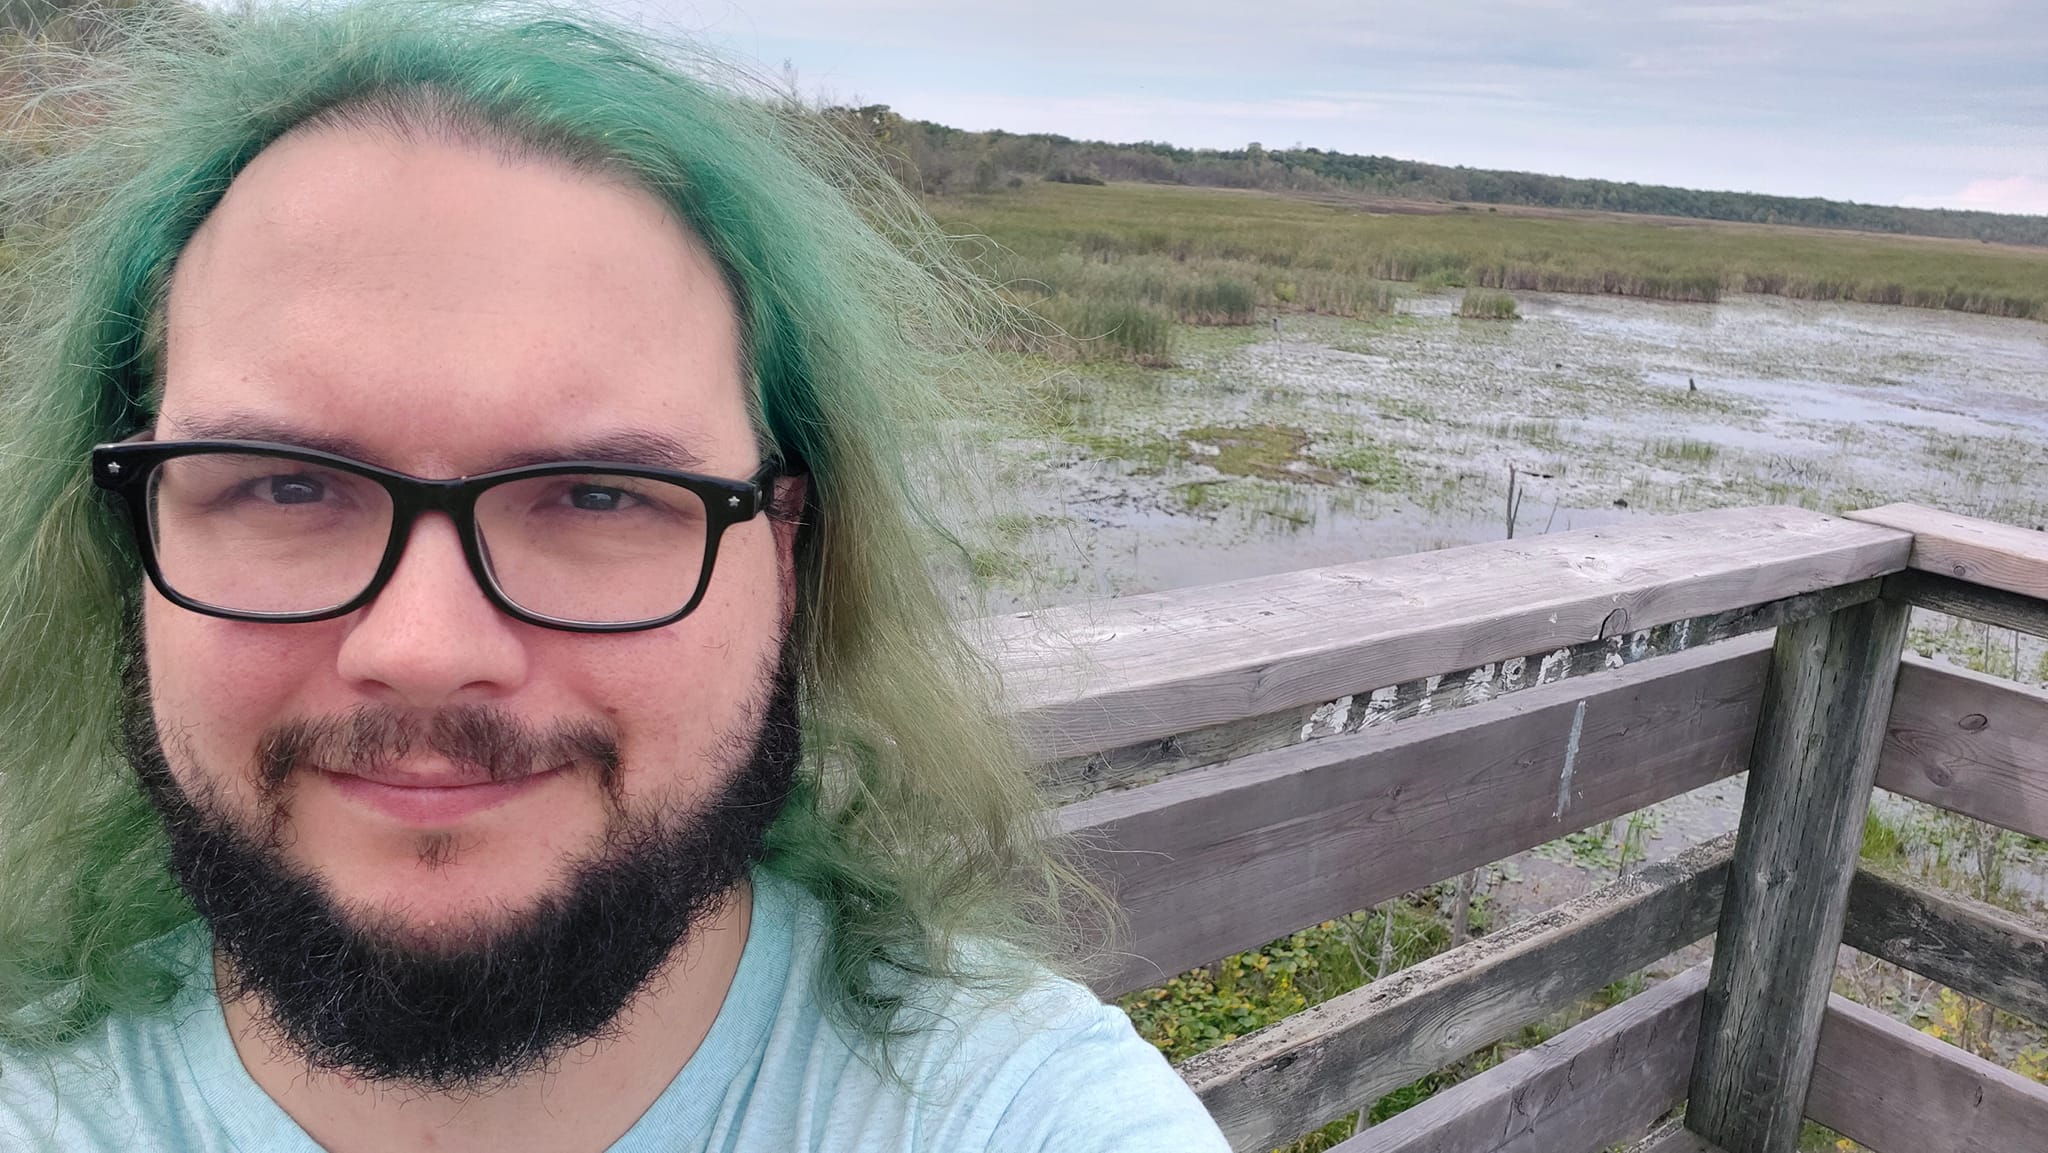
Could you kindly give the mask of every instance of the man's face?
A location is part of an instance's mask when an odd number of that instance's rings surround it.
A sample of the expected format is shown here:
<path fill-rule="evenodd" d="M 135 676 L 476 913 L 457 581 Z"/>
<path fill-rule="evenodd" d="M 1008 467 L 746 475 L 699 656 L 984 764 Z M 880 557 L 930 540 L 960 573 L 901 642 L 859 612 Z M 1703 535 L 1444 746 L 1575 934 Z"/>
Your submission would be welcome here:
<path fill-rule="evenodd" d="M 417 522 L 394 576 L 371 605 L 338 620 L 286 625 L 219 620 L 180 609 L 146 590 L 143 623 L 156 727 L 179 790 L 266 842 L 352 918 L 426 950 L 462 948 L 559 896 L 572 866 L 602 855 L 622 828 L 702 807 L 747 758 L 786 632 L 788 533 L 762 517 L 727 530 L 704 602 L 686 619 L 664 628 L 605 636 L 554 631 L 514 621 L 487 602 L 465 562 L 453 523 L 435 513 Z M 516 461 L 575 458 L 596 442 L 674 442 L 694 456 L 693 470 L 743 479 L 761 464 L 744 403 L 736 312 L 712 258 L 649 195 L 538 162 L 504 162 L 476 150 L 350 130 L 287 138 L 260 154 L 240 176 L 178 262 L 169 297 L 159 441 L 211 435 L 300 442 L 427 478 L 477 474 Z M 616 744 L 616 773 L 556 741 L 560 759 L 510 784 L 440 792 L 394 786 L 473 781 L 473 770 L 418 742 L 394 764 L 297 764 L 272 788 L 263 781 L 263 749 L 283 731 L 359 715 L 364 708 L 419 726 L 484 705 L 535 733 L 599 734 Z"/>

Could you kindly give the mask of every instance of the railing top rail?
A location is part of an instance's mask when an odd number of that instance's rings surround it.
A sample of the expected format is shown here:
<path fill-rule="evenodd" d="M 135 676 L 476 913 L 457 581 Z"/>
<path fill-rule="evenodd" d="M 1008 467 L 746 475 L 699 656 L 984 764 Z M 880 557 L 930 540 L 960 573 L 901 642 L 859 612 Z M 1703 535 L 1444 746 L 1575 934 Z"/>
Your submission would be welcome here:
<path fill-rule="evenodd" d="M 1899 503 L 1847 514 L 1852 520 L 1913 533 L 1913 541 L 1907 564 L 1911 568 L 2048 602 L 2048 533 L 1949 513 L 1918 505 Z"/>
<path fill-rule="evenodd" d="M 985 638 L 1034 754 L 1047 761 L 1101 751 L 1415 680 L 1839 586 L 1903 570 L 1913 538 L 1907 532 L 1787 506 L 1703 512 L 1016 614 L 984 622 Z"/>

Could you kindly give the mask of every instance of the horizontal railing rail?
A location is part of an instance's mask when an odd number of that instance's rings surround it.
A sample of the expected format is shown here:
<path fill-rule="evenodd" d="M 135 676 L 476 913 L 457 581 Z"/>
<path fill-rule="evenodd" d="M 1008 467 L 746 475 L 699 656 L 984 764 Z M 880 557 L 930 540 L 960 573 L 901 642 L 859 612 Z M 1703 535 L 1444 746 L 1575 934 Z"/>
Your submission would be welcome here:
<path fill-rule="evenodd" d="M 1129 924 L 1126 954 L 1097 984 L 1105 995 L 1129 991 L 1332 917 L 1376 904 L 1742 771 L 1754 736 L 1769 638 L 1748 638 L 1528 690 L 1516 695 L 1391 727 L 1320 740 L 1191 771 L 1142 788 L 1106 793 L 1062 808 L 1060 824 L 1090 845 L 1089 861 L 1116 898 Z"/>
<path fill-rule="evenodd" d="M 1872 579 L 1695 617 L 1548 651 L 1416 679 L 1319 703 L 1207 726 L 1125 746 L 1078 755 L 1041 766 L 1041 785 L 1059 801 L 1079 800 L 1099 792 L 1147 784 L 1179 772 L 1324 737 L 1386 726 L 1491 700 L 1559 680 L 1622 667 L 1740 637 L 1750 636 L 1878 598 L 1884 580 Z"/>
<path fill-rule="evenodd" d="M 1332 1149 L 1333 1153 L 1596 1153 L 1643 1133 L 1683 1099 L 1694 1058 L 1708 973 L 1700 966 L 1581 1023 L 1510 1060 L 1446 1090 Z"/>
<path fill-rule="evenodd" d="M 2048 692 L 1908 655 L 1903 661 L 1876 780 L 1880 788 L 2030 836 L 2048 838 Z"/>
<path fill-rule="evenodd" d="M 1888 1016 L 1838 996 L 1831 996 L 1821 1031 L 1812 1084 L 1805 1106 L 1808 1117 L 1880 1153 L 1923 1153 L 1934 1149 L 1961 1153 L 2015 1153 L 2042 1148 L 2048 1141 L 2048 1087 L 1901 1023 Z"/>
<path fill-rule="evenodd" d="M 1884 576 L 1904 569 L 1912 538 L 1909 533 L 1799 509 L 1774 507 L 1691 514 L 1017 614 L 984 622 L 984 639 L 1034 756 L 1048 763 L 1328 701 L 1355 694 Z"/>
<path fill-rule="evenodd" d="M 1859 870 L 1851 885 L 1843 942 L 2035 1023 L 2048 1025 L 2048 927 L 1972 898 L 1864 868 Z"/>
<path fill-rule="evenodd" d="M 1910 504 L 1895 504 L 1848 514 L 1849 519 L 1912 534 L 1912 542 L 1905 567 L 1914 571 L 1935 574 L 1980 589 L 2013 594 L 2046 609 L 2048 600 L 2048 533 L 1977 519 Z"/>

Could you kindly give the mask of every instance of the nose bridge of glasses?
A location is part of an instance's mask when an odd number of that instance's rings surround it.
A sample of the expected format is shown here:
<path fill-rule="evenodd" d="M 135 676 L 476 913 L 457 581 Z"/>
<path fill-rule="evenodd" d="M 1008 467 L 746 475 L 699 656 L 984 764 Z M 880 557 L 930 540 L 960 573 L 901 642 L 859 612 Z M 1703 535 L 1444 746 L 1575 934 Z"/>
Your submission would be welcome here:
<path fill-rule="evenodd" d="M 393 500 L 391 533 L 394 565 L 409 551 L 423 515 L 439 513 L 452 523 L 455 539 L 468 567 L 476 569 L 473 508 L 477 492 L 482 486 L 471 478 L 427 479 L 399 474 L 386 478 Z"/>
<path fill-rule="evenodd" d="M 431 479 L 386 472 L 382 477 L 392 500 L 392 531 L 395 544 L 402 549 L 422 514 L 441 513 L 453 521 L 460 536 L 467 538 L 473 534 L 473 509 L 477 492 L 482 486 L 473 478 Z"/>

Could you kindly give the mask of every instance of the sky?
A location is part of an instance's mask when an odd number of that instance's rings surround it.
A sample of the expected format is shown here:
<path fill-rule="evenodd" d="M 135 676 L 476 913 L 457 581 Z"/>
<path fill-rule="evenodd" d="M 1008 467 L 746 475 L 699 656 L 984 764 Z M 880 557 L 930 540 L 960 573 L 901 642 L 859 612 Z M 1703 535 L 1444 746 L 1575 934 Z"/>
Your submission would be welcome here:
<path fill-rule="evenodd" d="M 605 6 L 666 32 L 682 32 L 777 75 L 788 65 L 806 97 L 888 104 L 902 114 L 973 130 L 1043 131 L 1111 141 L 1160 140 L 1191 147 L 1305 146 L 1469 166 L 1891 204 L 2048 213 L 2048 4 L 2040 0 L 1777 0 L 1764 4 L 1653 0 L 930 0 L 605 0 Z"/>

